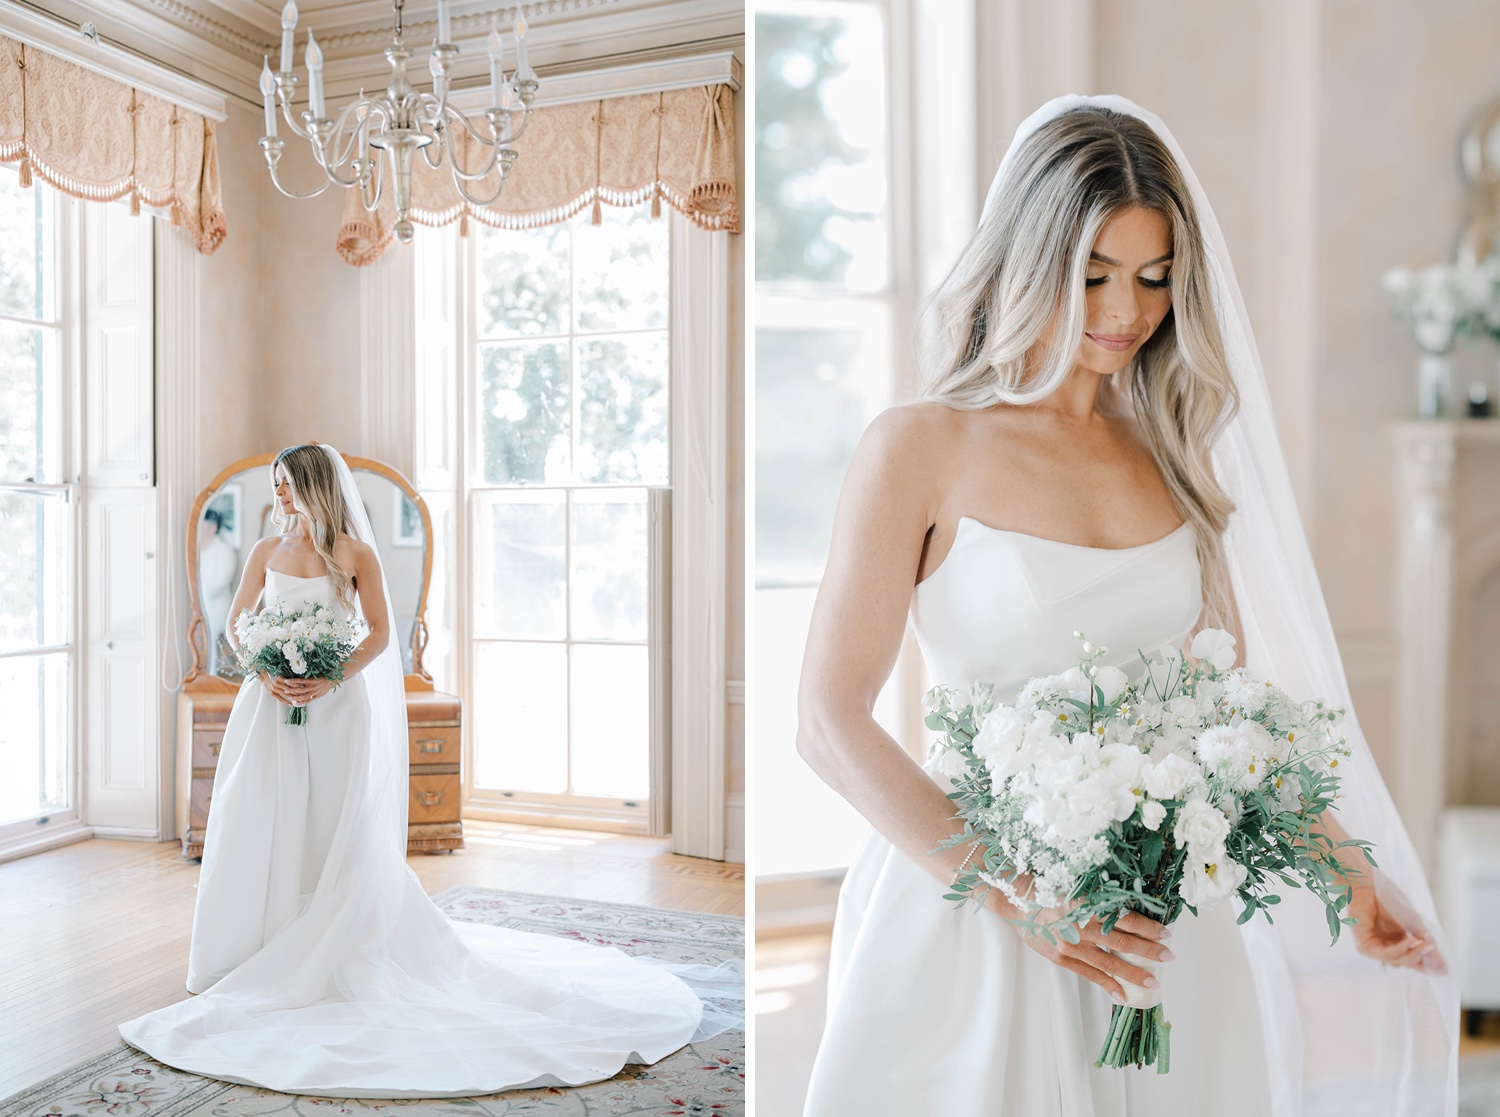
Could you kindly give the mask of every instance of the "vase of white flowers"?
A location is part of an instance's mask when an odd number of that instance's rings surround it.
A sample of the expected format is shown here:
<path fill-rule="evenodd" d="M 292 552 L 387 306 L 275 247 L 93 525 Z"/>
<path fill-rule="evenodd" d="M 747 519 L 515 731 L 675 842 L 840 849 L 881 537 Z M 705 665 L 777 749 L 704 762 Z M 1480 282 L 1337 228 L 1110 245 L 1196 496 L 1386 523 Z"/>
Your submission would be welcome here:
<path fill-rule="evenodd" d="M 1424 418 L 1439 418 L 1450 414 L 1449 394 L 1452 376 L 1451 351 L 1460 334 L 1475 332 L 1480 320 L 1476 298 L 1484 284 L 1477 268 L 1463 268 L 1455 264 L 1438 264 L 1414 272 L 1404 267 L 1389 268 L 1384 277 L 1384 285 L 1397 316 L 1408 323 L 1412 336 L 1422 351 L 1418 366 L 1418 416 Z"/>

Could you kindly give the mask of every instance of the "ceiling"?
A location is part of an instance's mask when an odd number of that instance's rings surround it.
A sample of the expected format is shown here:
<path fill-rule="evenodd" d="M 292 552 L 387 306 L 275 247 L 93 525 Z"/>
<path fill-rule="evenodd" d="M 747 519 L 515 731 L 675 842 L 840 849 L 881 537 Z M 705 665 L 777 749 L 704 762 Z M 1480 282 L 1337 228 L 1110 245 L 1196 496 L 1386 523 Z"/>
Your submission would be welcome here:
<path fill-rule="evenodd" d="M 453 36 L 461 52 L 454 70 L 457 85 L 485 80 L 489 70 L 483 47 L 493 26 L 508 34 L 519 8 L 526 13 L 530 62 L 543 80 L 605 65 L 662 60 L 704 50 L 739 46 L 744 34 L 743 0 L 531 0 L 518 6 L 485 0 L 451 0 Z M 22 0 L 27 6 L 74 25 L 92 21 L 103 41 L 143 55 L 215 87 L 241 102 L 259 104 L 258 78 L 266 54 L 275 70 L 279 53 L 281 4 L 271 0 Z M 393 21 L 392 0 L 298 0 L 297 51 L 299 66 L 310 28 L 325 54 L 325 81 L 330 98 L 384 85 L 390 68 L 381 54 L 390 40 Z M 417 51 L 412 70 L 415 80 L 425 78 L 425 55 L 436 34 L 436 0 L 404 0 L 404 40 Z"/>

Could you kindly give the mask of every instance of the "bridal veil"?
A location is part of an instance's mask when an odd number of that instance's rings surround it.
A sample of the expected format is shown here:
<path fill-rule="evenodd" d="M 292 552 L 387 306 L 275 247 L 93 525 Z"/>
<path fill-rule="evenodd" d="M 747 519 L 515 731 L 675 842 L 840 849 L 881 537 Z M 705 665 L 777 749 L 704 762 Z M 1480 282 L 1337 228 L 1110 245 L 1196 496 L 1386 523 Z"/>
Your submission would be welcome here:
<path fill-rule="evenodd" d="M 1212 451 L 1218 478 L 1237 506 L 1224 539 L 1249 669 L 1301 698 L 1320 697 L 1351 711 L 1344 725 L 1352 755 L 1345 771 L 1338 818 L 1351 836 L 1372 841 L 1383 878 L 1397 887 L 1430 930 L 1438 931 L 1433 902 L 1422 867 L 1354 716 L 1345 674 L 1276 431 L 1267 382 L 1224 240 L 1208 199 L 1176 140 L 1158 117 L 1120 96 L 1067 96 L 1050 101 L 1021 124 L 991 186 L 985 208 L 994 203 L 1021 142 L 1061 113 L 1096 107 L 1134 116 L 1153 129 L 1170 150 L 1191 190 L 1204 243 L 1216 315 L 1241 402 Z M 1260 1002 L 1275 1117 L 1409 1117 L 1457 1113 L 1458 990 L 1454 977 L 1383 966 L 1359 954 L 1347 930 L 1333 947 L 1322 908 L 1302 892 L 1286 889 L 1271 926 L 1261 913 L 1241 927 Z"/>

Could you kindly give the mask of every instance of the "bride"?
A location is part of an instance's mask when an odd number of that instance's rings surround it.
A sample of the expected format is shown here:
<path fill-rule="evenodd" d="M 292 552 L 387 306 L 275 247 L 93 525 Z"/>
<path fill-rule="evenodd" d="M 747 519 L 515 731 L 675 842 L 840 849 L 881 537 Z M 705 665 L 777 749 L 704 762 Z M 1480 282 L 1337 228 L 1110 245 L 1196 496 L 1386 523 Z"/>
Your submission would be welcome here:
<path fill-rule="evenodd" d="M 1351 877 L 1353 925 L 1334 949 L 1320 910 L 1285 889 L 1274 927 L 1261 916 L 1236 929 L 1229 904 L 1185 916 L 1170 928 L 1133 913 L 1106 936 L 1093 924 L 1078 943 L 1051 945 L 1005 921 L 1019 914 L 997 889 L 977 914 L 942 898 L 966 851 L 938 846 L 957 831 L 941 759 L 920 768 L 872 718 L 873 703 L 894 663 L 909 611 L 933 681 L 961 688 L 988 680 L 1000 695 L 1076 662 L 1078 628 L 1127 669 L 1139 649 L 1180 644 L 1202 626 L 1236 631 L 1243 664 L 1293 693 L 1349 707 L 1347 687 L 1274 430 L 1266 385 L 1216 220 L 1192 172 L 1162 122 L 1122 98 L 1069 98 L 1051 102 L 1023 124 L 993 183 L 978 230 L 930 304 L 924 399 L 882 414 L 865 434 L 846 477 L 804 661 L 797 747 L 813 768 L 875 827 L 845 878 L 834 931 L 828 1021 L 807 1094 L 807 1115 L 986 1114 L 1038 1117 L 1202 1114 L 1280 1116 L 1455 1113 L 1457 994 L 1445 971 L 1425 878 L 1353 717 L 1347 721 L 1353 760 L 1338 807 L 1343 830 L 1374 842 L 1380 869 Z M 1093 1068 L 1122 980 L 1159 989 L 1173 1028 L 1171 1073 Z M 1120 954 L 1163 962 L 1158 979 Z"/>
<path fill-rule="evenodd" d="M 259 542 L 248 557 L 230 616 L 261 601 L 283 607 L 318 602 L 364 618 L 369 634 L 351 656 L 342 681 L 248 677 L 237 695 L 223 739 L 194 915 L 187 985 L 198 996 L 120 1025 L 122 1038 L 164 1063 L 209 1077 L 287 1092 L 378 1098 L 465 1096 L 526 1087 L 576 1085 L 611 1077 L 627 1062 L 650 1063 L 729 1024 L 672 970 L 613 950 L 546 936 L 450 921 L 434 906 L 405 862 L 407 739 L 403 685 L 389 596 L 367 517 L 347 464 L 328 445 L 302 445 L 282 450 L 271 467 L 280 535 Z M 306 725 L 286 724 L 288 706 L 307 706 Z M 689 966 L 690 978 L 714 978 Z"/>

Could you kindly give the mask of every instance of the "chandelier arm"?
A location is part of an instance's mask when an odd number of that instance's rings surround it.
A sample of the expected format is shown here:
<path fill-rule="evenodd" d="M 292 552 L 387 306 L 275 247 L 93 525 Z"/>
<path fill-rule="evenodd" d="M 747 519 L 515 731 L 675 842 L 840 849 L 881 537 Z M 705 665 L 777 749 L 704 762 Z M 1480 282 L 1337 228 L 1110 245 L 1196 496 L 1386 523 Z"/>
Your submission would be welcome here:
<path fill-rule="evenodd" d="M 446 116 L 462 125 L 463 127 L 474 140 L 488 147 L 495 147 L 499 142 L 492 128 L 489 129 L 490 135 L 486 136 L 477 131 L 464 114 L 451 106 L 446 106 Z"/>
<path fill-rule="evenodd" d="M 316 188 L 307 192 L 301 192 L 289 189 L 281 184 L 275 167 L 269 167 L 271 181 L 283 195 L 296 199 L 310 199 L 318 196 L 327 190 L 329 186 L 335 183 L 327 176 L 326 171 L 324 181 Z"/>
<path fill-rule="evenodd" d="M 499 200 L 505 185 L 505 179 L 502 174 L 498 185 L 493 194 L 487 199 L 479 199 L 470 194 L 458 177 L 455 173 L 454 178 L 454 185 L 462 197 L 471 204 L 479 208 L 486 208 Z"/>
<path fill-rule="evenodd" d="M 365 183 L 360 186 L 360 199 L 362 206 L 367 213 L 375 213 L 378 209 L 382 197 L 384 174 L 384 161 L 376 160 L 374 172 Z M 368 184 L 372 180 L 374 184 L 373 191 L 368 190 Z"/>
<path fill-rule="evenodd" d="M 425 146 L 421 150 L 423 159 L 431 169 L 435 170 L 441 165 L 444 152 L 449 150 L 445 130 L 434 128 L 433 133 L 436 141 Z M 436 156 L 429 152 L 432 148 L 437 148 Z"/>
<path fill-rule="evenodd" d="M 512 143 L 521 137 L 525 132 L 531 120 L 531 108 L 524 108 L 521 114 L 521 121 L 519 127 L 513 127 L 510 138 Z M 514 112 L 512 118 L 514 121 Z"/>

